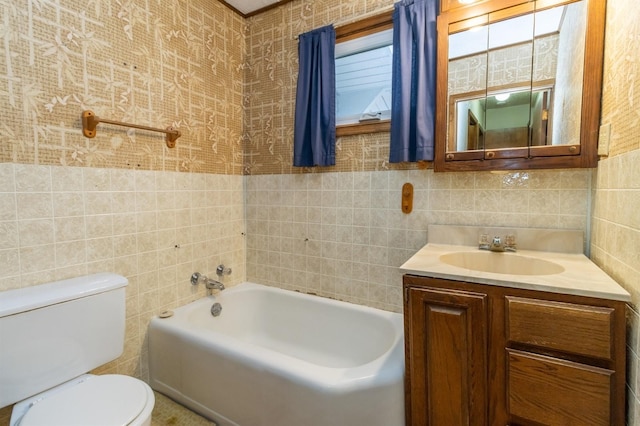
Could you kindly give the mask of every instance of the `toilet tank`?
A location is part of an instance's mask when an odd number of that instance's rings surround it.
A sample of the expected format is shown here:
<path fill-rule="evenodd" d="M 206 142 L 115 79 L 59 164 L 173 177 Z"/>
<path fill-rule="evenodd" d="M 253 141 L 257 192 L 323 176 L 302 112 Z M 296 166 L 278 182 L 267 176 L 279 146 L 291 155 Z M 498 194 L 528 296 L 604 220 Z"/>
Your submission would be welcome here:
<path fill-rule="evenodd" d="M 0 292 L 0 408 L 9 405 L 74 378 L 119 357 L 123 350 L 125 326 L 125 288 L 128 282 L 126 278 L 112 273 L 100 273 L 19 289 Z"/>

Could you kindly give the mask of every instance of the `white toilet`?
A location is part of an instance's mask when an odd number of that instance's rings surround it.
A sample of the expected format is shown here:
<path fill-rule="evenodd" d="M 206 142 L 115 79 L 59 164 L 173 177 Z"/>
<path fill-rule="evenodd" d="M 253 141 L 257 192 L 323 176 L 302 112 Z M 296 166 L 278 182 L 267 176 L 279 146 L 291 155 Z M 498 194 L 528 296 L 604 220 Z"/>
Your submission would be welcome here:
<path fill-rule="evenodd" d="M 128 283 L 124 277 L 115 274 L 103 273 L 3 292 L 0 295 L 0 408 L 16 403 L 10 421 L 10 426 L 150 426 L 155 399 L 151 388 L 141 380 L 125 375 L 93 375 L 85 373 L 120 356 L 123 350 L 125 326 L 125 288 Z"/>

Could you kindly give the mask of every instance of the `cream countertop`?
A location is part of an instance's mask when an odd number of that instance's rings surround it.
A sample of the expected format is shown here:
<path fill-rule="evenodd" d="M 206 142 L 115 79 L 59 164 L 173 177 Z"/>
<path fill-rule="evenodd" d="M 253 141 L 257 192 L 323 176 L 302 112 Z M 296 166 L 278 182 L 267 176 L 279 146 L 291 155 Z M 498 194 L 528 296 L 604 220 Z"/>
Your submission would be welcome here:
<path fill-rule="evenodd" d="M 487 255 L 504 256 L 524 256 L 552 262 L 563 267 L 564 271 L 555 274 L 545 275 L 522 275 L 485 272 L 454 266 L 440 261 L 440 256 L 448 253 L 465 252 L 482 252 L 477 247 L 465 245 L 453 245 L 430 243 L 421 249 L 399 268 L 403 273 L 422 276 L 525 289 L 625 301 L 631 301 L 630 294 L 589 259 L 585 255 L 577 253 L 563 253 L 529 250 L 520 250 L 516 253 L 496 253 L 486 252 Z"/>

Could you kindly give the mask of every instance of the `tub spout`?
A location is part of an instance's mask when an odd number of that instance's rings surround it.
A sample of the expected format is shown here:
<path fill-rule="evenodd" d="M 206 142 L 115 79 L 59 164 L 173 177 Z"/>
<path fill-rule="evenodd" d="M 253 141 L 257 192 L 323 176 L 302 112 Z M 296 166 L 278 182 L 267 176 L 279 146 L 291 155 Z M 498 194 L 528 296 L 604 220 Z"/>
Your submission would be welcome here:
<path fill-rule="evenodd" d="M 206 277 L 205 281 L 205 285 L 207 289 L 214 290 L 224 290 L 225 288 L 224 284 L 216 280 L 211 279 Z"/>

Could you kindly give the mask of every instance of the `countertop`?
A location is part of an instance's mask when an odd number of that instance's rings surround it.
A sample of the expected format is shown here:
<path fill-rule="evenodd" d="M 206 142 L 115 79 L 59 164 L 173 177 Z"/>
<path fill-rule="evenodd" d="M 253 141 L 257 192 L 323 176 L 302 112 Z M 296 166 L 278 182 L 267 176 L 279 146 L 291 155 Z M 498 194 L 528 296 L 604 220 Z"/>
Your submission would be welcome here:
<path fill-rule="evenodd" d="M 489 253 L 498 256 L 520 255 L 549 261 L 562 266 L 564 271 L 556 274 L 546 275 L 520 275 L 485 272 L 453 266 L 443 262 L 439 258 L 444 254 L 463 251 L 472 252 L 481 251 L 476 247 L 472 246 L 429 243 L 422 248 L 406 262 L 400 268 L 403 273 L 422 276 L 525 289 L 625 301 L 631 301 L 630 294 L 583 254 L 573 253 L 562 253 L 528 250 L 520 250 L 516 253 Z"/>

